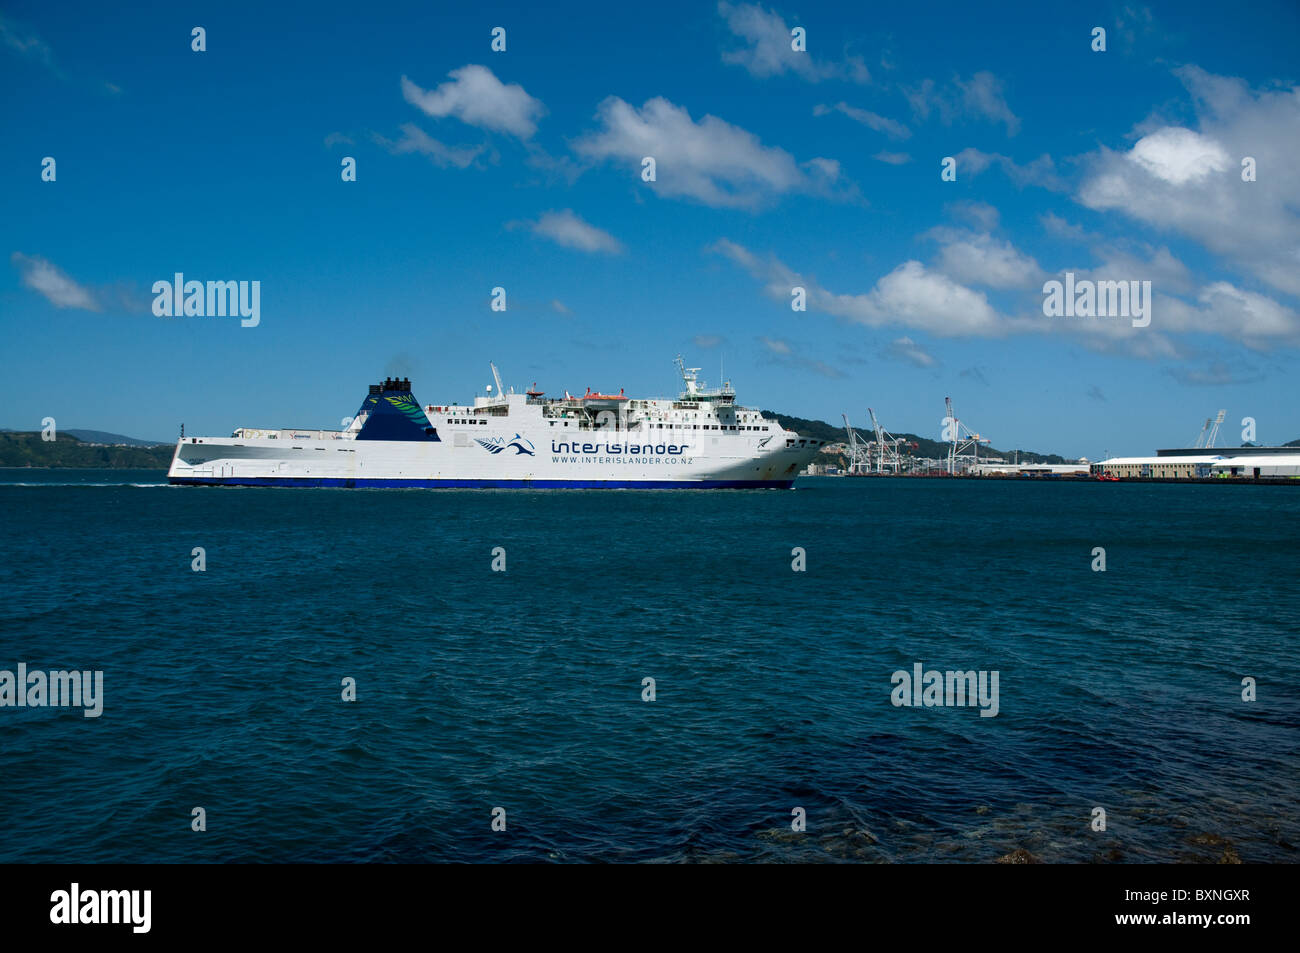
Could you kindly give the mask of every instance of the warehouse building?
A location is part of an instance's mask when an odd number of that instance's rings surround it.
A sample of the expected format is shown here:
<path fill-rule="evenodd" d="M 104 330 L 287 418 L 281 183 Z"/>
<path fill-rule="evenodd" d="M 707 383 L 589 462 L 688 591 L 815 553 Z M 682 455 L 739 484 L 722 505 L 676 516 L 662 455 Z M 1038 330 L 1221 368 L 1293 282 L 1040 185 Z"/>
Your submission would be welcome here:
<path fill-rule="evenodd" d="M 1041 477 L 1045 478 L 1064 477 L 1083 477 L 1090 473 L 1090 465 L 1086 462 L 1082 461 L 1076 464 L 1032 464 L 982 463 L 973 465 L 965 472 L 977 476 L 1008 477 Z"/>
<path fill-rule="evenodd" d="M 1156 456 L 1111 458 L 1091 465 L 1091 473 L 1096 477 L 1111 476 L 1126 479 L 1231 479 L 1284 478 L 1300 476 L 1300 450 L 1294 447 L 1241 447 L 1217 449 L 1180 449 L 1158 450 Z"/>
<path fill-rule="evenodd" d="M 1202 453 L 1198 455 L 1175 456 L 1121 457 L 1104 460 L 1091 465 L 1091 472 L 1097 476 L 1112 476 L 1122 478 L 1178 479 L 1195 478 L 1208 478 L 1212 476 L 1212 466 L 1221 457 Z"/>
<path fill-rule="evenodd" d="M 1289 448 L 1292 452 L 1287 454 L 1267 455 L 1237 455 L 1225 457 L 1211 465 L 1215 476 L 1258 478 L 1265 477 L 1300 477 L 1300 453 L 1296 453 L 1294 448 Z"/>

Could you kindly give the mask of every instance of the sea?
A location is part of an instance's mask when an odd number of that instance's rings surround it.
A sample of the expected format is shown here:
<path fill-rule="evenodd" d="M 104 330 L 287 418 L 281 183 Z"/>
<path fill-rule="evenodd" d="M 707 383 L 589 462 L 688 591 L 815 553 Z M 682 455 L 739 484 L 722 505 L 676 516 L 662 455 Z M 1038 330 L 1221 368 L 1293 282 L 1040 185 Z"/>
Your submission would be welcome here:
<path fill-rule="evenodd" d="M 76 707 L 0 707 L 0 862 L 813 862 L 980 863 L 1020 856 L 1049 863 L 1294 862 L 1300 859 L 1300 493 L 1289 487 L 993 480 L 802 478 L 791 491 L 383 490 L 181 488 L 156 471 L 0 470 L 0 670 L 103 672 L 100 716 Z M 932 705 L 902 688 L 901 675 L 932 671 L 997 674 L 996 708 L 937 692 Z"/>

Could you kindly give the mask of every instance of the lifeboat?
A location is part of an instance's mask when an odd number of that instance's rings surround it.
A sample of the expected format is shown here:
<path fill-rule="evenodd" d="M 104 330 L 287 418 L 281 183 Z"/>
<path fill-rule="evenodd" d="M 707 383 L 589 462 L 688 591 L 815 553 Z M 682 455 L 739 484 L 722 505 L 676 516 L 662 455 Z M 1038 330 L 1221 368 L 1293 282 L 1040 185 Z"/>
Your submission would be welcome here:
<path fill-rule="evenodd" d="M 624 390 L 622 387 L 618 395 L 609 395 L 593 392 L 588 388 L 586 394 L 577 399 L 586 400 L 605 400 L 620 401 L 629 399 L 624 394 Z"/>

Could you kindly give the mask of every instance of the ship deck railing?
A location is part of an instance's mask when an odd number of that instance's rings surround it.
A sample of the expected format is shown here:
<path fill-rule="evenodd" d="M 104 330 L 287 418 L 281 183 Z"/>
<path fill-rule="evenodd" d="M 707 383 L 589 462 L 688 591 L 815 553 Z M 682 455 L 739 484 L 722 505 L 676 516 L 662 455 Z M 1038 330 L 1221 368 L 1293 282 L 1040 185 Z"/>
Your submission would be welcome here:
<path fill-rule="evenodd" d="M 331 440 L 346 439 L 348 435 L 342 431 L 297 429 L 243 428 L 239 428 L 232 433 L 232 438 L 243 439 L 270 439 L 291 440 L 295 439 L 316 440 Z"/>

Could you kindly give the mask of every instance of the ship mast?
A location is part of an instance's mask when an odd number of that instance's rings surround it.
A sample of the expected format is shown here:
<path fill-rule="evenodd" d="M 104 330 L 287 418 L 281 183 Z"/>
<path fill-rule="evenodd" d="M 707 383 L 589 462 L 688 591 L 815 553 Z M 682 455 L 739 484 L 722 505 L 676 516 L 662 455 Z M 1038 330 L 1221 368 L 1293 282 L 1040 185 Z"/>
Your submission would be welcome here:
<path fill-rule="evenodd" d="M 490 362 L 490 366 L 495 382 L 497 399 L 503 402 L 506 398 L 498 369 L 494 363 Z"/>
<path fill-rule="evenodd" d="M 693 397 L 698 394 L 698 373 L 702 368 L 685 368 L 683 356 L 679 354 L 676 358 L 675 362 L 686 388 L 685 394 Z"/>

